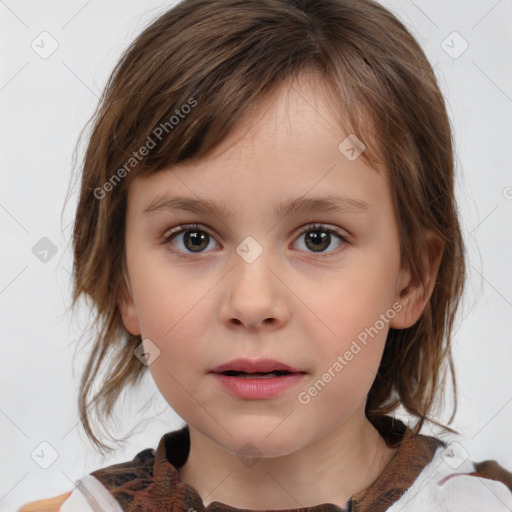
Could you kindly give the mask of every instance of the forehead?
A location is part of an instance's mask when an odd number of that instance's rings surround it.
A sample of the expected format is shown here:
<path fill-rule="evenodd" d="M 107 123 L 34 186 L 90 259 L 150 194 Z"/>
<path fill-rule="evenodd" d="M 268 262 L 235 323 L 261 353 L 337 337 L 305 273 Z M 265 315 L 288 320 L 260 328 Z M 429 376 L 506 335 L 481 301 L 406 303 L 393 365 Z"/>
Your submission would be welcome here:
<path fill-rule="evenodd" d="M 355 208 L 357 204 L 363 209 L 367 206 L 382 202 L 387 187 L 385 175 L 381 170 L 370 167 L 359 153 L 363 148 L 354 142 L 354 136 L 343 131 L 332 112 L 332 103 L 324 86 L 310 80 L 298 80 L 282 86 L 272 95 L 261 102 L 232 129 L 228 136 L 207 155 L 199 160 L 180 164 L 148 176 L 135 178 L 129 187 L 129 202 L 142 212 L 171 196 L 187 197 L 189 205 L 194 201 L 206 203 L 207 198 L 214 198 L 224 213 L 251 210 L 257 205 L 266 206 L 276 215 L 286 213 L 283 199 L 316 198 L 327 196 L 343 196 L 345 205 Z"/>

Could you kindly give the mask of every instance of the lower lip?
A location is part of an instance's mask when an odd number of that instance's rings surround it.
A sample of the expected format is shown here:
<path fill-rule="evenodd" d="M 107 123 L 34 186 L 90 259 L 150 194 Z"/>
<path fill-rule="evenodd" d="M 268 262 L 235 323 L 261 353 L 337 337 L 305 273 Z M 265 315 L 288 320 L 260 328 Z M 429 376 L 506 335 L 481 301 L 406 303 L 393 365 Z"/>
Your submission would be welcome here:
<path fill-rule="evenodd" d="M 301 373 L 297 373 L 281 376 L 261 378 L 249 378 L 230 376 L 218 373 L 213 373 L 220 384 L 230 393 L 237 397 L 249 399 L 263 399 L 270 398 L 279 394 L 299 383 L 303 378 L 305 374 Z"/>

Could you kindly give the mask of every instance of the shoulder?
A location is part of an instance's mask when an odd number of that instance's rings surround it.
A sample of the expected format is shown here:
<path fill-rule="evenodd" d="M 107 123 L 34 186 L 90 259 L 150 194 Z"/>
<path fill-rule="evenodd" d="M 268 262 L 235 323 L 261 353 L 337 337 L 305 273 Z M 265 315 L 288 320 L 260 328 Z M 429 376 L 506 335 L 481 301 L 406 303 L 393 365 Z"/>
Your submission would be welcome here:
<path fill-rule="evenodd" d="M 155 460 L 155 450 L 150 448 L 140 452 L 131 460 L 121 463 L 114 464 L 97 470 L 91 473 L 91 477 L 92 475 L 111 491 L 124 486 L 129 482 L 135 480 L 141 481 L 142 480 L 150 482 L 153 476 L 153 468 Z"/>
<path fill-rule="evenodd" d="M 144 477 L 150 477 L 152 473 L 152 466 L 155 451 L 152 449 L 146 449 L 137 454 L 132 460 L 122 463 L 116 464 L 97 470 L 81 479 L 76 492 L 71 491 L 52 498 L 39 500 L 28 503 L 22 506 L 17 512 L 62 512 L 70 507 L 78 501 L 82 503 L 84 498 L 80 490 L 85 487 L 87 494 L 93 495 L 97 498 L 101 496 L 103 500 L 109 501 L 109 497 L 106 495 L 105 490 L 115 491 L 116 488 L 121 487 L 127 482 Z"/>
<path fill-rule="evenodd" d="M 456 509 L 462 507 L 466 511 L 479 510 L 508 511 L 512 510 L 512 473 L 505 469 L 496 460 L 481 462 L 470 462 L 467 468 L 453 468 L 449 474 L 437 481 L 437 494 L 443 498 Z"/>
<path fill-rule="evenodd" d="M 151 482 L 153 473 L 153 466 L 155 458 L 155 449 L 149 448 L 140 452 L 131 460 L 99 469 L 82 478 L 77 485 L 76 489 L 52 498 L 39 500 L 28 503 L 19 508 L 16 512 L 62 512 L 75 509 L 78 504 L 82 506 L 81 510 L 89 510 L 86 496 L 91 496 L 105 504 L 102 510 L 109 510 L 118 511 L 119 509 L 115 502 L 117 491 L 121 491 L 133 481 L 142 482 Z"/>
<path fill-rule="evenodd" d="M 63 503 L 69 498 L 72 492 L 69 492 L 49 499 L 45 499 L 31 502 L 24 505 L 17 512 L 59 512 Z"/>
<path fill-rule="evenodd" d="M 90 475 L 86 475 L 75 483 L 75 487 L 72 491 L 50 499 L 41 500 L 29 503 L 20 508 L 17 512 L 97 512 L 122 512 L 123 509 L 112 494 L 94 477 Z"/>
<path fill-rule="evenodd" d="M 512 510 L 512 473 L 503 467 L 495 460 L 488 460 L 481 462 L 470 461 L 467 453 L 457 442 L 438 448 L 431 462 L 426 466 L 412 485 L 388 511 L 393 512 L 424 512 L 438 509 L 448 512 L 464 510 L 468 512 L 486 510 L 497 512 Z"/>
<path fill-rule="evenodd" d="M 470 475 L 473 476 L 484 478 L 501 482 L 506 485 L 508 489 L 512 492 L 512 472 L 511 472 L 504 468 L 495 460 L 487 460 L 480 462 L 474 463 L 475 471 Z"/>

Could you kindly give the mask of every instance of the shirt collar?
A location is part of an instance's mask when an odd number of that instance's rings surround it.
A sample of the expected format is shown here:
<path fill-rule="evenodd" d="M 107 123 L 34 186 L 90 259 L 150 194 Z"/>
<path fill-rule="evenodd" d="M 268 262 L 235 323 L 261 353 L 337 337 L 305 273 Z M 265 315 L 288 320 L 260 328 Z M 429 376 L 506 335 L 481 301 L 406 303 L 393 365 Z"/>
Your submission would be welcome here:
<path fill-rule="evenodd" d="M 372 422 L 391 448 L 398 446 L 398 450 L 379 476 L 368 488 L 353 495 L 348 504 L 349 512 L 381 512 L 387 510 L 391 504 L 398 500 L 412 484 L 424 468 L 432 459 L 437 448 L 444 445 L 438 438 L 422 435 L 415 435 L 400 421 L 386 415 Z M 237 512 L 242 510 L 214 500 L 205 508 L 198 494 L 193 487 L 180 482 L 177 469 L 185 463 L 189 452 L 190 442 L 188 425 L 179 430 L 165 434 L 160 441 L 155 456 L 154 479 L 160 495 L 171 492 L 175 495 L 173 499 L 179 499 L 198 512 Z M 288 509 L 288 512 L 341 512 L 341 508 L 328 502 L 317 506 Z"/>
<path fill-rule="evenodd" d="M 137 454 L 132 461 L 111 466 L 91 473 L 109 490 L 124 511 L 143 510 L 147 512 L 225 512 L 270 512 L 240 509 L 217 501 L 210 502 L 205 508 L 197 491 L 191 486 L 180 481 L 178 469 L 186 463 L 190 447 L 190 439 L 188 425 L 163 435 L 156 450 L 147 449 Z M 378 478 L 367 488 L 353 495 L 344 510 L 332 503 L 324 503 L 310 507 L 283 510 L 279 512 L 341 512 L 345 510 L 349 512 L 384 512 L 408 490 L 424 468 L 432 459 L 437 448 L 445 444 L 432 436 L 414 435 L 401 421 L 385 416 L 371 421 L 390 447 L 398 447 L 397 451 Z"/>

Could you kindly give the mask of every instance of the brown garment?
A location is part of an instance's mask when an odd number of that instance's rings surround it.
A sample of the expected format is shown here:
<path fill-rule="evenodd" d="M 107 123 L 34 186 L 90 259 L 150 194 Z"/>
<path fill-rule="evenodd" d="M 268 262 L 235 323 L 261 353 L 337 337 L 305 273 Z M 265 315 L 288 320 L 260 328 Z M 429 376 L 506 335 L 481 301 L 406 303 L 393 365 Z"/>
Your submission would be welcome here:
<path fill-rule="evenodd" d="M 190 443 L 188 426 L 181 429 L 165 434 L 161 439 L 156 450 L 147 449 L 139 453 L 132 461 L 107 467 L 91 473 L 95 477 L 107 488 L 119 503 L 124 512 L 194 512 L 242 512 L 244 511 L 215 500 L 205 507 L 198 493 L 192 486 L 180 482 L 177 469 L 184 465 L 188 456 Z M 397 452 L 381 474 L 368 488 L 357 493 L 350 499 L 345 510 L 332 503 L 323 503 L 315 506 L 284 510 L 281 512 L 340 512 L 344 510 L 351 512 L 384 512 L 405 493 L 432 458 L 437 448 L 446 445 L 438 439 L 430 436 L 419 435 L 413 436 L 403 423 L 390 417 L 385 417 L 374 424 L 389 446 L 398 448 Z M 512 474 L 505 470 L 494 461 L 486 461 L 475 465 L 476 470 L 472 475 L 503 481 L 512 491 Z"/>

